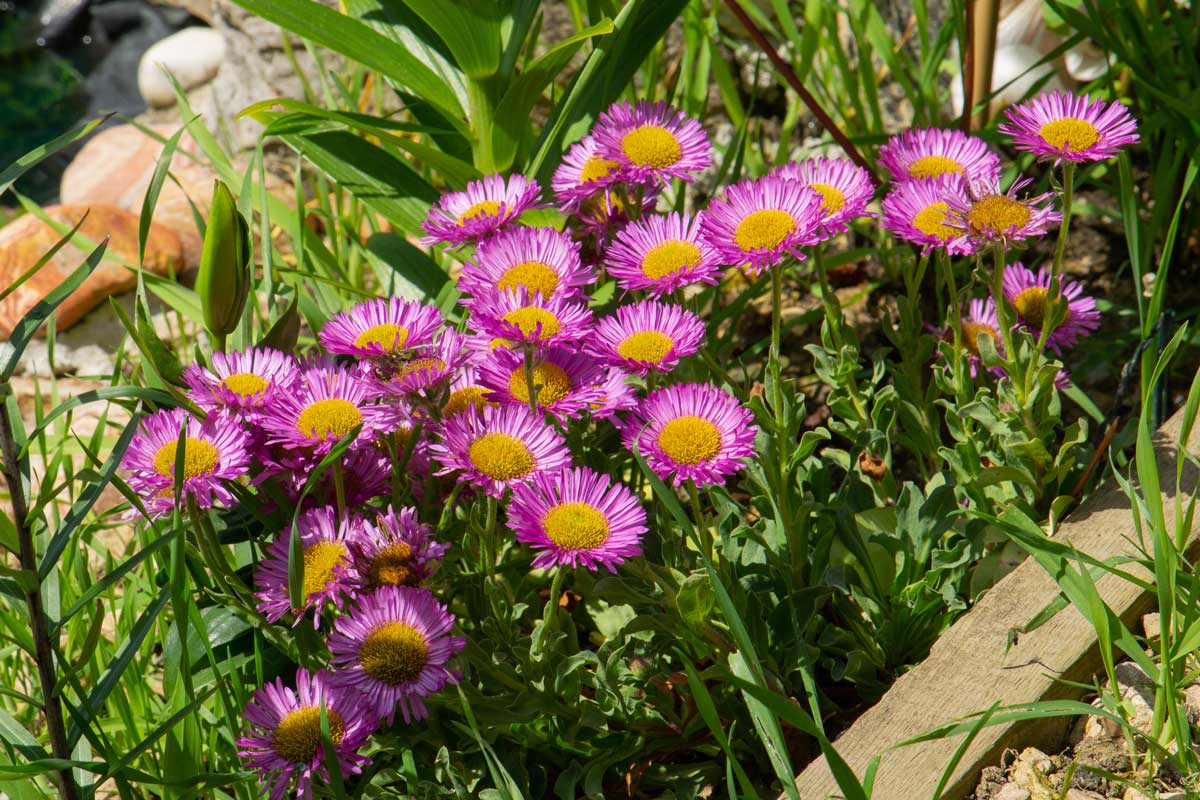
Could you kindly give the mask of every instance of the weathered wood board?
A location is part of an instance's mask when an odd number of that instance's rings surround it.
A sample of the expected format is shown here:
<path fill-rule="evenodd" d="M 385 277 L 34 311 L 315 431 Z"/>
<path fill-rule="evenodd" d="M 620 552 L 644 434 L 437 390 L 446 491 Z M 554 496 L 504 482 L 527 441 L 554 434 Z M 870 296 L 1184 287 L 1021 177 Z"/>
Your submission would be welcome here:
<path fill-rule="evenodd" d="M 1093 629 L 1074 608 L 1068 608 L 1006 649 L 1010 630 L 1029 621 L 1058 595 L 1054 581 L 1033 559 L 1027 559 L 994 587 L 938 640 L 927 659 L 902 677 L 834 743 L 840 754 L 861 778 L 870 758 L 895 744 L 988 707 L 1081 696 L 1079 691 L 1064 685 L 1064 680 L 1090 683 L 1102 668 Z M 1115 484 L 1100 488 L 1061 523 L 1055 538 L 1070 542 L 1081 552 L 1100 558 L 1133 553 L 1136 536 L 1126 494 Z M 892 751 L 882 758 L 872 796 L 878 800 L 932 800 L 938 781 L 963 738 L 953 737 Z M 983 767 L 997 763 L 1005 747 L 1059 746 L 1071 719 L 1058 718 L 989 727 L 979 733 L 953 774 L 942 797 L 959 799 L 972 790 Z M 1129 583 L 1107 575 L 1097 582 L 1103 598 L 1127 624 L 1149 609 L 1153 597 Z M 1177 446 L 1182 426 L 1182 413 L 1177 413 L 1155 434 L 1155 445 L 1164 495 L 1173 498 Z M 809 765 L 795 780 L 802 800 L 824 800 L 842 797 L 823 757 Z M 1192 491 L 1198 477 L 1189 465 L 1181 485 L 1186 493 Z M 1200 453 L 1199 425 L 1187 445 L 1192 454 Z M 1198 551 L 1200 520 L 1191 533 L 1190 552 Z M 1166 502 L 1168 527 L 1175 524 L 1174 502 Z"/>

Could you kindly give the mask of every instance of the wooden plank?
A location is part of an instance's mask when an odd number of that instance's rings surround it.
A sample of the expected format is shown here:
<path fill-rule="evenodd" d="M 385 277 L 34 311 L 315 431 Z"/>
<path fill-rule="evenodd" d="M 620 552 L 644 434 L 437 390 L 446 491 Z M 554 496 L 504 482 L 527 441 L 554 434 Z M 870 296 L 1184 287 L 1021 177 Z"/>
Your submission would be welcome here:
<path fill-rule="evenodd" d="M 1029 620 L 1058 595 L 1056 584 L 1034 559 L 1027 559 L 987 593 L 937 641 L 927 659 L 897 680 L 891 689 L 834 742 L 840 754 L 861 778 L 870 759 L 893 745 L 997 703 L 1005 705 L 1082 696 L 1061 681 L 1091 681 L 1102 669 L 1092 626 L 1071 606 L 1034 631 L 1023 635 L 1006 651 L 1009 631 Z M 1102 559 L 1135 552 L 1129 541 L 1137 539 L 1127 499 L 1118 485 L 1108 485 L 1095 492 L 1060 524 L 1056 539 L 1068 541 L 1080 551 Z M 881 758 L 873 796 L 882 800 L 929 800 L 962 737 L 954 737 L 895 750 Z M 989 727 L 980 733 L 953 774 L 943 798 L 960 798 L 973 789 L 982 768 L 998 762 L 1005 747 L 1060 745 L 1071 720 L 1060 718 Z M 1109 575 L 1097 581 L 1101 596 L 1127 624 L 1150 608 L 1153 598 L 1135 586 Z M 1176 414 L 1155 434 L 1154 443 L 1165 497 L 1173 497 L 1177 446 L 1182 425 L 1182 412 Z M 842 796 L 823 757 L 809 765 L 795 780 L 801 800 L 825 800 Z M 1189 463 L 1181 485 L 1189 492 L 1198 475 Z M 1190 534 L 1189 553 L 1198 551 L 1200 522 Z M 1188 442 L 1189 452 L 1200 453 L 1199 425 Z M 1165 503 L 1168 529 L 1175 525 L 1174 502 Z"/>

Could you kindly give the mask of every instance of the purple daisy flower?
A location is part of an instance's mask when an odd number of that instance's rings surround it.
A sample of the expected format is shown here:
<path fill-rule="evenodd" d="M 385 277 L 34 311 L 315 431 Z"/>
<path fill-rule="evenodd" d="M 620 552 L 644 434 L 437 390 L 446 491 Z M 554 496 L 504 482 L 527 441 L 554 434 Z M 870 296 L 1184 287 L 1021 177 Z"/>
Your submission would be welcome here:
<path fill-rule="evenodd" d="M 268 547 L 255 572 L 257 607 L 270 622 L 275 622 L 292 612 L 295 616 L 293 626 L 298 625 L 309 609 L 314 610 L 313 629 L 319 626 L 321 614 L 327 604 L 340 609 L 360 579 L 355 566 L 351 548 L 362 534 L 362 520 L 354 515 L 339 520 L 334 508 L 326 506 L 305 511 L 299 516 L 296 525 L 278 536 Z M 303 564 L 303 607 L 293 608 L 288 592 L 288 568 L 290 541 L 293 535 L 300 536 Z"/>
<path fill-rule="evenodd" d="M 848 159 L 817 157 L 783 165 L 771 173 L 778 177 L 808 186 L 821 194 L 823 200 L 822 209 L 824 215 L 821 224 L 829 236 L 845 230 L 850 220 L 863 215 L 874 193 L 874 187 L 868 172 Z"/>
<path fill-rule="evenodd" d="M 501 232 L 478 246 L 473 259 L 465 264 L 457 286 L 463 293 L 478 297 L 497 292 L 514 291 L 521 288 L 546 298 L 555 297 L 578 299 L 584 297 L 584 287 L 596 281 L 596 274 L 581 263 L 578 244 L 569 235 L 547 227 L 517 228 Z"/>
<path fill-rule="evenodd" d="M 710 141 L 700 123 L 666 104 L 639 100 L 634 106 L 626 102 L 617 102 L 600 115 L 593 130 L 597 151 L 601 158 L 618 162 L 620 166 L 617 172 L 618 179 L 628 183 L 647 183 L 675 178 L 690 182 L 699 173 L 712 165 Z"/>
<path fill-rule="evenodd" d="M 360 579 L 360 586 L 363 591 L 371 591 L 386 586 L 416 586 L 429 577 L 449 546 L 434 539 L 431 527 L 418 521 L 416 509 L 404 506 L 397 512 L 390 508 L 378 514 L 374 521 L 366 521 L 353 549 L 355 562 Z"/>
<path fill-rule="evenodd" d="M 759 179 L 744 181 L 727 187 L 724 197 L 711 201 L 701 223 L 703 237 L 719 252 L 724 264 L 740 266 L 749 274 L 756 276 L 783 260 L 788 253 L 801 260 L 806 256 L 798 249 L 802 246 L 816 244 L 821 240 L 821 224 L 825 215 L 822 195 L 816 190 L 790 180 L 769 175 Z"/>
<path fill-rule="evenodd" d="M 962 175 L 969 183 L 998 181 L 1001 173 L 999 158 L 983 140 L 954 129 L 926 129 L 914 128 L 892 137 L 880 148 L 878 161 L 891 172 L 893 182 L 899 183 L 913 179 L 926 179 L 948 174 Z"/>
<path fill-rule="evenodd" d="M 632 305 L 617 307 L 615 316 L 603 318 L 597 325 L 594 338 L 589 345 L 591 352 L 609 364 L 645 376 L 651 369 L 664 373 L 672 371 L 680 360 L 697 352 L 705 336 L 705 324 L 696 314 L 677 305 L 647 300 Z"/>
<path fill-rule="evenodd" d="M 614 419 L 617 413 L 629 411 L 635 408 L 638 402 L 637 392 L 634 386 L 630 384 L 628 373 L 618 368 L 610 368 L 597 388 L 601 395 L 599 399 L 591 404 L 591 416 L 596 419 Z"/>
<path fill-rule="evenodd" d="M 615 180 L 617 171 L 621 165 L 618 161 L 604 157 L 599 154 L 595 138 L 589 135 L 584 137 L 569 148 L 552 178 L 551 186 L 563 213 L 575 214 L 584 202 L 598 195 Z"/>
<path fill-rule="evenodd" d="M 598 384 L 602 377 L 600 366 L 590 356 L 561 348 L 550 348 L 537 353 L 532 374 L 539 409 L 552 415 L 561 421 L 577 416 L 602 397 Z M 490 397 L 497 402 L 529 407 L 530 397 L 523 353 L 498 348 L 479 366 L 479 377 L 481 384 L 491 390 Z"/>
<path fill-rule="evenodd" d="M 488 494 L 499 498 L 510 487 L 524 481 L 537 472 L 558 470 L 570 463 L 570 454 L 562 436 L 556 429 L 537 417 L 527 408 L 515 405 L 503 405 L 498 407 L 485 407 L 482 413 L 471 411 L 447 418 L 442 425 L 442 442 L 431 445 L 431 454 L 442 466 L 439 475 L 461 472 L 466 480 L 484 488 Z"/>
<path fill-rule="evenodd" d="M 602 191 L 582 202 L 575 216 L 584 232 L 595 237 L 597 253 L 603 253 L 610 240 L 610 231 L 619 230 L 629 222 L 629 215 L 623 197 L 613 189 L 609 188 Z M 653 213 L 656 205 L 659 192 L 659 185 L 653 185 L 645 188 L 642 198 L 640 217 L 644 218 Z"/>
<path fill-rule="evenodd" d="M 756 427 L 752 424 L 753 414 L 731 394 L 713 385 L 698 383 L 680 383 L 657 390 L 642 400 L 623 432 L 624 445 L 631 451 L 638 450 L 652 470 L 662 479 L 672 478 L 673 484 L 677 486 L 691 479 L 701 486 L 722 483 L 726 477 L 739 471 L 744 460 L 753 456 Z"/>
<path fill-rule="evenodd" d="M 436 336 L 436 340 L 412 349 L 405 360 L 397 362 L 391 361 L 361 365 L 366 379 L 375 393 L 381 397 L 419 395 L 441 386 L 460 368 L 469 360 L 468 337 L 451 328 L 444 328 Z"/>
<path fill-rule="evenodd" d="M 967 352 L 971 377 L 977 377 L 982 363 L 981 353 L 978 342 L 981 336 L 986 335 L 992 339 L 997 352 L 1003 355 L 1004 349 L 1000 334 L 996 309 L 992 297 L 982 299 L 974 299 L 969 302 L 961 323 L 963 340 L 962 345 Z M 946 339 L 952 339 L 952 332 L 948 330 L 943 334 Z"/>
<path fill-rule="evenodd" d="M 701 216 L 691 217 L 673 212 L 665 216 L 651 215 L 630 223 L 617 233 L 615 240 L 604 256 L 608 272 L 627 291 L 647 291 L 652 297 L 661 297 L 689 284 L 700 282 L 716 285 L 720 271 L 720 255 L 701 235 Z"/>
<path fill-rule="evenodd" d="M 280 397 L 275 405 L 265 410 L 260 422 L 267 434 L 268 441 L 322 455 L 329 452 L 335 442 L 346 436 L 357 426 L 363 426 L 355 447 L 370 441 L 386 423 L 388 408 L 374 405 L 367 385 L 345 367 L 332 370 L 310 370 L 303 373 L 304 387 Z"/>
<path fill-rule="evenodd" d="M 257 409 L 273 402 L 276 396 L 291 391 L 299 383 L 300 373 L 293 358 L 282 352 L 266 348 L 257 348 L 233 353 L 213 352 L 208 370 L 198 364 L 188 366 L 181 378 L 190 387 L 192 400 L 204 411 Z"/>
<path fill-rule="evenodd" d="M 959 175 L 947 174 L 936 178 L 906 181 L 895 186 L 882 200 L 882 226 L 900 238 L 922 247 L 924 254 L 935 248 L 943 248 L 951 255 L 971 255 L 977 250 L 972 240 L 961 238 L 961 230 L 950 225 L 949 211 L 951 202 L 958 204 L 970 203 L 963 180 Z"/>
<path fill-rule="evenodd" d="M 238 424 L 221 412 L 213 412 L 202 422 L 181 409 L 157 411 L 143 419 L 122 460 L 122 468 L 130 471 L 128 482 L 133 491 L 143 498 L 147 512 L 152 518 L 170 513 L 176 506 L 176 465 L 179 458 L 178 448 L 182 435 L 182 478 L 179 500 L 192 499 L 199 508 L 206 509 L 215 505 L 232 506 L 233 497 L 225 482 L 234 481 L 249 473 L 250 459 L 247 450 L 249 437 Z"/>
<path fill-rule="evenodd" d="M 369 357 L 389 356 L 430 342 L 433 335 L 445 322 L 441 312 L 435 307 L 395 297 L 385 298 L 373 298 L 329 319 L 319 333 L 320 342 L 329 353 Z"/>
<path fill-rule="evenodd" d="M 608 477 L 583 467 L 564 470 L 555 474 L 539 473 L 530 483 L 516 487 L 507 508 L 508 525 L 515 531 L 517 541 L 530 545 L 537 553 L 532 565 L 535 569 L 558 566 L 585 567 L 595 572 L 602 565 L 612 572 L 628 558 L 641 555 L 641 538 L 647 531 L 645 510 L 632 492 L 624 485 L 612 483 Z"/>
<path fill-rule="evenodd" d="M 512 343 L 516 342 L 532 344 L 540 347 L 565 346 L 577 346 L 590 329 L 593 320 L 590 310 L 581 302 L 560 297 L 546 298 L 521 288 L 514 292 L 498 292 L 473 299 L 468 306 L 472 312 L 468 323 L 478 332 Z"/>
<path fill-rule="evenodd" d="M 493 398 L 492 391 L 481 384 L 476 367 L 468 366 L 461 370 L 451 383 L 449 396 L 441 409 L 441 417 L 448 418 L 473 410 L 481 413 L 485 407 L 494 407 L 498 404 Z"/>
<path fill-rule="evenodd" d="M 1003 278 L 1003 292 L 1008 303 L 1016 310 L 1019 320 L 1027 326 L 1035 336 L 1039 336 L 1048 311 L 1047 304 L 1051 275 L 1042 267 L 1036 274 L 1018 262 L 1006 267 Z M 1060 275 L 1060 301 L 1064 299 L 1067 303 L 1067 313 L 1063 321 L 1048 335 L 1047 344 L 1058 354 L 1073 345 L 1099 327 L 1100 315 L 1093 298 L 1083 294 L 1083 287 L 1076 281 L 1064 279 Z"/>
<path fill-rule="evenodd" d="M 947 200 L 949 212 L 947 225 L 959 229 L 959 237 L 954 241 L 957 248 L 971 243 L 978 248 L 993 242 L 999 242 L 1003 245 L 1010 241 L 1019 241 L 1043 235 L 1052 225 L 1061 221 L 1062 214 L 1054 210 L 1048 193 L 1021 199 L 1016 194 L 1031 183 L 1031 179 L 1017 179 L 1006 192 L 1001 192 L 998 183 L 981 183 L 968 187 L 968 196 L 949 196 Z"/>
<path fill-rule="evenodd" d="M 339 686 L 358 691 L 377 716 L 391 724 L 398 707 L 405 722 L 427 718 L 428 713 L 422 699 L 461 679 L 459 674 L 447 667 L 450 658 L 465 648 L 466 639 L 449 635 L 456 618 L 425 589 L 406 586 L 385 586 L 361 599 L 357 609 L 337 620 L 328 644 L 336 671 L 333 679 Z"/>
<path fill-rule="evenodd" d="M 357 753 L 378 725 L 362 712 L 358 694 L 335 686 L 326 671 L 310 672 L 300 667 L 296 673 L 296 690 L 289 689 L 280 678 L 256 690 L 243 713 L 246 726 L 237 741 L 238 754 L 248 766 L 259 773 L 260 786 L 271 800 L 280 800 L 289 795 L 304 798 L 313 798 L 314 779 L 329 784 L 321 731 L 321 711 L 323 707 L 340 770 L 345 777 L 359 774 L 370 759 Z"/>
<path fill-rule="evenodd" d="M 1015 149 L 1035 154 L 1040 158 L 1053 158 L 1056 165 L 1063 160 L 1082 163 L 1103 160 L 1113 157 L 1121 147 L 1138 142 L 1137 124 L 1125 106 L 1117 102 L 1107 103 L 1085 94 L 1081 97 L 1068 92 L 1045 92 L 1026 102 L 1006 110 L 1007 122 L 999 124 L 999 130 L 1013 137 Z"/>
<path fill-rule="evenodd" d="M 427 235 L 420 240 L 426 245 L 445 243 L 455 246 L 478 241 L 491 235 L 504 226 L 514 221 L 527 210 L 538 207 L 541 191 L 537 182 L 519 174 L 515 174 L 506 179 L 497 173 L 469 183 L 464 191 L 447 193 L 431 208 L 428 218 L 421 225 Z"/>
<path fill-rule="evenodd" d="M 392 475 L 391 462 L 387 456 L 374 448 L 353 448 L 343 455 L 341 462 L 343 491 L 346 504 L 350 507 L 362 506 L 389 493 Z M 313 454 L 290 451 L 280 456 L 272 455 L 269 451 L 260 455 L 260 463 L 263 468 L 255 480 L 258 484 L 271 477 L 293 504 L 298 504 L 310 474 L 315 470 L 321 459 Z M 336 478 L 332 470 L 325 470 L 304 499 L 305 508 L 335 504 L 337 495 Z"/>

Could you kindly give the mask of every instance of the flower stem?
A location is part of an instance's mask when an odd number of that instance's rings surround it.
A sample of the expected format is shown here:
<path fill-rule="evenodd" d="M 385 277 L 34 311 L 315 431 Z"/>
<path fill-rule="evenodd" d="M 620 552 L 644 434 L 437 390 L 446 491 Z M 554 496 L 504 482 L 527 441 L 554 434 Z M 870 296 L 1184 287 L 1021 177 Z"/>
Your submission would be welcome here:
<path fill-rule="evenodd" d="M 529 399 L 530 409 L 536 416 L 538 412 L 537 394 L 537 390 L 534 379 L 534 352 L 532 346 L 526 344 L 525 351 L 525 362 L 524 367 L 526 383 Z"/>
<path fill-rule="evenodd" d="M 556 626 L 557 612 L 566 570 L 560 566 L 555 568 L 555 570 L 544 614 L 542 627 L 534 639 L 530 654 L 535 656 L 541 653 L 545 645 L 547 637 Z"/>
<path fill-rule="evenodd" d="M 689 479 L 687 483 L 688 491 L 695 520 L 695 526 L 698 536 L 698 545 L 706 556 L 712 560 L 714 554 L 714 539 L 712 531 L 706 520 L 700 500 L 697 486 L 694 480 Z"/>
<path fill-rule="evenodd" d="M 1069 225 L 1072 212 L 1073 199 L 1074 163 L 1068 160 L 1063 165 L 1062 219 L 1059 231 L 1054 258 L 1051 266 L 1050 301 L 1057 299 L 1059 290 L 1057 279 L 1061 272 L 1062 263 L 1069 234 Z"/>
<path fill-rule="evenodd" d="M 818 245 L 814 250 L 813 258 L 818 276 L 821 294 L 831 338 L 835 346 L 840 350 L 842 342 L 841 330 L 842 322 L 842 311 L 836 295 L 832 291 L 829 283 L 823 256 L 823 245 Z"/>

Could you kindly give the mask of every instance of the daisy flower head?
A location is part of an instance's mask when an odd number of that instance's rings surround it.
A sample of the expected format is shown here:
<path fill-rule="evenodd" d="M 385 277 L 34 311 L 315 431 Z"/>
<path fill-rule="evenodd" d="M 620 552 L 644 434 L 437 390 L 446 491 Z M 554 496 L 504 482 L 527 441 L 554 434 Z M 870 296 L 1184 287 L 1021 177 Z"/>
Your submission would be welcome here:
<path fill-rule="evenodd" d="M 720 255 L 701 234 L 701 216 L 692 217 L 673 212 L 664 216 L 656 215 L 644 216 L 620 229 L 604 257 L 608 272 L 625 291 L 645 291 L 653 297 L 660 297 L 692 283 L 717 284 L 720 271 Z"/>
<path fill-rule="evenodd" d="M 541 473 L 527 484 L 516 487 L 506 512 L 509 526 L 515 531 L 517 541 L 530 545 L 537 553 L 532 565 L 535 569 L 559 566 L 584 567 L 596 572 L 602 566 L 615 573 L 616 567 L 627 559 L 641 554 L 641 538 L 647 531 L 645 510 L 629 488 L 589 469 L 580 467 L 563 470 L 554 474 Z"/>
<path fill-rule="evenodd" d="M 752 457 L 757 429 L 752 423 L 752 413 L 731 394 L 713 385 L 697 383 L 679 383 L 657 390 L 644 398 L 626 425 L 623 435 L 624 445 L 632 452 L 640 452 L 652 470 L 663 480 L 671 478 L 675 487 L 690 479 L 703 486 L 722 483 L 726 477 L 740 471 L 744 460 Z"/>
<path fill-rule="evenodd" d="M 522 227 L 503 231 L 478 246 L 472 259 L 464 265 L 458 286 L 463 293 L 476 297 L 492 293 L 523 289 L 546 298 L 555 296 L 576 299 L 583 297 L 585 287 L 596 280 L 596 274 L 580 262 L 580 246 L 570 235 L 548 227 Z"/>
<path fill-rule="evenodd" d="M 429 577 L 449 546 L 434 539 L 431 527 L 418 521 L 416 509 L 403 506 L 398 512 L 390 508 L 376 516 L 375 520 L 364 522 L 362 534 L 354 544 L 354 557 L 363 590 L 372 591 L 385 586 L 416 586 Z"/>
<path fill-rule="evenodd" d="M 434 341 L 420 345 L 410 351 L 407 358 L 401 361 L 392 360 L 361 365 L 366 379 L 375 393 L 381 397 L 419 395 L 441 387 L 469 360 L 468 337 L 448 327 L 441 330 Z"/>
<path fill-rule="evenodd" d="M 702 221 L 702 234 L 711 246 L 718 251 L 723 264 L 740 266 L 750 275 L 757 276 L 779 263 L 789 254 L 799 259 L 805 258 L 799 247 L 818 243 L 822 239 L 821 224 L 825 216 L 823 196 L 813 188 L 773 175 L 757 179 L 744 181 L 727 187 L 724 197 L 711 201 Z"/>
<path fill-rule="evenodd" d="M 1013 137 L 1015 148 L 1043 158 L 1052 158 L 1056 164 L 1064 160 L 1080 163 L 1099 161 L 1113 157 L 1122 147 L 1139 141 L 1136 122 L 1125 106 L 1115 101 L 1110 103 L 1091 99 L 1090 95 L 1077 96 L 1072 93 L 1055 90 L 1042 93 L 1029 101 L 1009 108 L 1005 113 L 1007 120 L 999 125 L 999 130 Z"/>
<path fill-rule="evenodd" d="M 313 628 L 319 627 L 321 613 L 327 605 L 341 609 L 359 581 L 351 549 L 362 533 L 362 520 L 355 515 L 339 519 L 333 507 L 325 506 L 301 512 L 295 525 L 277 537 L 266 549 L 264 557 L 255 572 L 257 607 L 272 624 L 292 612 L 295 616 L 293 626 L 298 625 L 308 610 L 314 610 Z M 288 591 L 288 573 L 289 553 L 292 536 L 299 536 L 303 563 L 302 607 L 293 607 Z"/>
<path fill-rule="evenodd" d="M 625 204 L 630 200 L 637 200 L 622 195 L 612 187 L 585 199 L 575 213 L 575 218 L 580 224 L 582 231 L 593 235 L 597 241 L 597 248 L 601 251 L 606 247 L 611 237 L 610 231 L 622 229 L 629 220 L 628 210 Z M 654 212 L 659 192 L 658 185 L 645 186 L 641 198 L 641 210 L 638 218 L 646 217 Z"/>
<path fill-rule="evenodd" d="M 585 304 L 579 301 L 560 297 L 544 298 L 538 293 L 531 293 L 519 287 L 516 291 L 496 292 L 472 300 L 469 306 L 471 313 L 469 324 L 479 332 L 505 341 L 493 344 L 509 346 L 513 343 L 523 343 L 539 347 L 574 346 L 587 334 L 592 325 L 592 313 Z"/>
<path fill-rule="evenodd" d="M 599 152 L 595 138 L 589 134 L 571 146 L 563 156 L 563 160 L 553 175 L 551 186 L 563 212 L 569 214 L 578 212 L 583 202 L 597 196 L 617 178 L 616 174 L 621 165 L 618 161 L 602 156 Z"/>
<path fill-rule="evenodd" d="M 441 409 L 441 415 L 444 419 L 472 411 L 482 412 L 485 407 L 493 407 L 497 405 L 491 390 L 480 382 L 478 371 L 474 364 L 463 368 L 451 382 L 449 394 Z"/>
<path fill-rule="evenodd" d="M 570 454 L 563 436 L 553 427 L 524 407 L 512 404 L 486 408 L 481 412 L 468 411 L 445 419 L 441 427 L 441 441 L 430 446 L 432 457 L 443 466 L 436 474 L 442 475 L 460 471 L 464 479 L 483 488 L 490 496 L 501 497 L 506 489 L 525 481 L 537 472 L 559 470 L 570 463 Z"/>
<path fill-rule="evenodd" d="M 967 352 L 971 376 L 976 377 L 982 364 L 981 351 L 979 345 L 980 337 L 987 336 L 991 338 L 997 352 L 1003 355 L 1003 345 L 999 330 L 998 317 L 993 299 L 989 297 L 985 299 L 974 299 L 969 302 L 961 321 L 962 345 Z M 951 335 L 948 331 L 947 338 Z"/>
<path fill-rule="evenodd" d="M 287 446 L 305 453 L 324 455 L 341 439 L 361 425 L 362 429 L 355 446 L 366 444 L 386 422 L 386 408 L 374 404 L 369 388 L 360 376 L 343 367 L 330 370 L 309 370 L 303 374 L 303 386 L 292 393 L 280 397 L 277 403 L 265 410 L 260 422 L 266 432 L 269 443 Z"/>
<path fill-rule="evenodd" d="M 593 129 L 593 135 L 600 158 L 618 162 L 617 179 L 627 183 L 648 183 L 675 178 L 691 182 L 697 173 L 709 168 L 712 163 L 710 141 L 700 123 L 666 104 L 640 101 L 633 105 L 627 102 L 617 102 L 600 115 Z"/>
<path fill-rule="evenodd" d="M 933 249 L 941 248 L 951 255 L 971 255 L 977 249 L 972 241 L 961 237 L 961 230 L 950 225 L 949 210 L 952 202 L 961 205 L 969 202 L 964 181 L 959 175 L 947 174 L 936 178 L 906 181 L 895 186 L 882 200 L 882 226 L 900 238 L 922 247 L 923 255 Z"/>
<path fill-rule="evenodd" d="M 341 460 L 341 477 L 344 500 L 349 507 L 360 506 L 389 493 L 392 475 L 391 460 L 374 448 L 352 448 L 344 454 Z M 300 503 L 310 475 L 317 467 L 321 458 L 309 453 L 289 453 L 282 458 L 276 459 L 269 455 L 259 456 L 263 469 L 255 479 L 257 483 L 272 477 L 286 497 L 294 504 Z M 304 507 L 309 508 L 333 504 L 337 498 L 337 478 L 332 470 L 325 470 L 304 498 Z"/>
<path fill-rule="evenodd" d="M 914 179 L 926 179 L 948 174 L 960 175 L 970 183 L 979 181 L 994 182 L 999 180 L 1001 172 L 999 157 L 990 149 L 985 141 L 953 129 L 925 128 L 913 128 L 891 137 L 879 150 L 878 162 L 891 172 L 894 184 Z"/>
<path fill-rule="evenodd" d="M 208 369 L 194 363 L 183 372 L 182 379 L 191 390 L 190 396 L 199 407 L 208 412 L 224 409 L 234 412 L 258 409 L 273 402 L 276 396 L 291 391 L 299 381 L 299 371 L 294 360 L 290 355 L 268 348 L 253 348 L 238 352 L 213 352 Z"/>
<path fill-rule="evenodd" d="M 248 450 L 249 436 L 237 423 L 221 412 L 213 412 L 202 422 L 181 409 L 169 409 L 156 412 L 143 419 L 122 460 L 122 468 L 131 471 L 128 481 L 132 489 L 145 499 L 146 510 L 152 518 L 167 514 L 176 506 L 176 487 L 177 466 L 182 473 L 178 500 L 192 500 L 202 510 L 217 505 L 230 506 L 234 500 L 226 482 L 235 481 L 248 473 L 250 464 Z"/>
<path fill-rule="evenodd" d="M 329 782 L 321 730 L 321 717 L 323 708 L 340 771 L 347 776 L 359 774 L 370 759 L 358 753 L 377 726 L 374 719 L 363 713 L 357 693 L 334 685 L 327 671 L 310 672 L 300 667 L 296 673 L 296 689 L 288 688 L 280 678 L 257 689 L 243 712 L 245 727 L 237 742 L 239 756 L 247 766 L 258 772 L 262 794 L 276 800 L 289 796 L 312 798 L 316 779 L 327 786 Z"/>
<path fill-rule="evenodd" d="M 531 371 L 538 410 L 551 414 L 561 421 L 578 415 L 602 398 L 599 383 L 602 378 L 600 366 L 591 356 L 561 348 L 549 348 L 538 353 Z M 494 351 L 479 367 L 480 383 L 491 391 L 490 397 L 499 403 L 530 407 L 530 392 L 524 354 L 501 348 Z"/>
<path fill-rule="evenodd" d="M 513 222 L 526 211 L 539 206 L 541 190 L 537 182 L 517 173 L 506 179 L 501 175 L 493 174 L 469 183 L 464 191 L 446 193 L 431 209 L 428 217 L 421 225 L 426 234 L 421 241 L 426 245 L 445 243 L 455 246 L 487 238 L 503 227 Z"/>
<path fill-rule="evenodd" d="M 423 699 L 439 691 L 448 683 L 456 684 L 461 676 L 447 666 L 451 657 L 465 648 L 466 639 L 449 634 L 456 618 L 425 589 L 406 586 L 384 586 L 361 599 L 355 610 L 337 620 L 328 642 L 335 670 L 333 680 L 341 687 L 357 691 L 378 717 L 391 724 L 398 707 L 405 722 L 427 718 L 428 714 Z"/>
<path fill-rule="evenodd" d="M 1005 298 L 1015 310 L 1020 321 L 1026 325 L 1036 337 L 1040 334 L 1045 320 L 1048 315 L 1048 302 L 1050 283 L 1050 275 L 1043 267 L 1035 273 L 1018 262 L 1006 267 L 1003 277 L 1003 290 Z M 1099 327 L 1100 315 L 1093 298 L 1083 294 L 1083 287 L 1076 281 L 1064 279 L 1060 276 L 1060 293 L 1059 302 L 1067 302 L 1066 316 L 1047 338 L 1047 343 L 1057 354 L 1070 347 Z"/>
<path fill-rule="evenodd" d="M 865 215 L 867 206 L 874 193 L 874 186 L 868 172 L 848 159 L 840 158 L 817 157 L 795 162 L 791 162 L 775 170 L 774 174 L 786 180 L 791 180 L 816 190 L 822 197 L 822 226 L 830 236 L 844 231 L 851 219 Z"/>
<path fill-rule="evenodd" d="M 625 371 L 618 368 L 609 368 L 597 388 L 600 393 L 600 398 L 591 404 L 591 416 L 596 419 L 614 419 L 618 413 L 630 411 L 637 406 L 638 400 L 636 389 L 628 380 L 629 376 Z"/>
<path fill-rule="evenodd" d="M 1022 199 L 1017 193 L 1031 183 L 1031 179 L 1025 178 L 1014 182 L 1007 191 L 1001 192 L 998 182 L 968 185 L 966 195 L 947 197 L 949 226 L 960 230 L 956 246 L 972 244 L 977 248 L 997 241 L 1006 248 L 1011 241 L 1020 241 L 1044 235 L 1052 225 L 1060 221 L 1063 215 L 1053 209 L 1050 192 Z"/>
<path fill-rule="evenodd" d="M 371 358 L 387 357 L 430 342 L 434 333 L 444 324 L 445 319 L 436 307 L 395 297 L 370 299 L 332 317 L 322 328 L 319 335 L 320 342 L 329 353 Z"/>
<path fill-rule="evenodd" d="M 645 376 L 651 369 L 663 373 L 672 371 L 680 360 L 697 352 L 704 338 L 706 327 L 698 315 L 677 305 L 645 299 L 635 304 L 618 307 L 614 316 L 607 316 L 599 322 L 589 346 L 592 353 L 610 365 Z"/>

